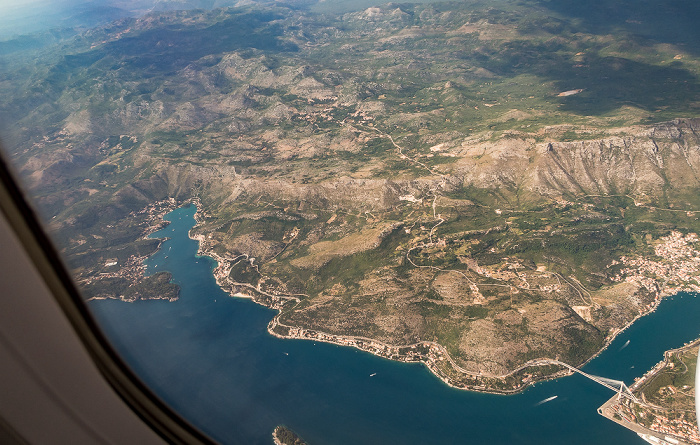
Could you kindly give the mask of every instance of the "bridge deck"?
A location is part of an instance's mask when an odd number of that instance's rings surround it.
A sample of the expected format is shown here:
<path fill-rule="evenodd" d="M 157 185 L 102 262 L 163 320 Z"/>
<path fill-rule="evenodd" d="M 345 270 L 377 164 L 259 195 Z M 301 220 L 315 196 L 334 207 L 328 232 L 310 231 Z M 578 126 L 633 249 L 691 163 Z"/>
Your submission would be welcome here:
<path fill-rule="evenodd" d="M 619 397 L 625 397 L 640 405 L 646 405 L 634 396 L 626 385 L 621 381 L 596 376 L 587 373 L 562 361 L 547 359 L 538 361 L 536 364 L 556 365 L 562 366 L 587 378 L 617 393 Z M 611 383 L 619 383 L 619 387 L 615 387 Z"/>

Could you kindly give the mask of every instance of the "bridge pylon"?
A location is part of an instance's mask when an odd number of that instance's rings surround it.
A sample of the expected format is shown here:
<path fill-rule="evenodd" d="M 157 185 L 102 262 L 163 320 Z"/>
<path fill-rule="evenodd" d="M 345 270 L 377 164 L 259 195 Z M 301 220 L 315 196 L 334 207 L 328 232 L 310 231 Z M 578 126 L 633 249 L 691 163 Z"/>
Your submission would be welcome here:
<path fill-rule="evenodd" d="M 628 398 L 637 403 L 641 404 L 641 403 L 626 385 L 624 382 L 620 382 L 620 385 L 618 393 L 617 400 L 619 401 L 624 397 Z"/>

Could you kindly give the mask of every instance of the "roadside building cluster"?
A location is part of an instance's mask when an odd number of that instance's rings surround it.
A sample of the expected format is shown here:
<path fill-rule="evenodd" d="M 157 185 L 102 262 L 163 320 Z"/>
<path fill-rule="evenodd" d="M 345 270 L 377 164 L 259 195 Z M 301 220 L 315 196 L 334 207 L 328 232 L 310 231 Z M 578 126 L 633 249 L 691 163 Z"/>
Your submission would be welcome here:
<path fill-rule="evenodd" d="M 682 290 L 700 292 L 700 286 L 696 280 L 700 272 L 700 252 L 696 247 L 699 240 L 697 235 L 693 233 L 685 235 L 674 230 L 670 235 L 663 237 L 655 247 L 654 251 L 658 259 L 622 257 L 621 261 L 625 268 L 613 278 L 617 281 L 624 281 L 636 284 L 639 288 L 644 288 L 660 297 Z"/>
<path fill-rule="evenodd" d="M 675 436 L 691 443 L 700 443 L 700 433 L 698 429 L 698 426 L 684 419 L 670 419 L 666 416 L 658 415 L 653 417 L 654 418 L 649 428 L 658 432 Z"/>

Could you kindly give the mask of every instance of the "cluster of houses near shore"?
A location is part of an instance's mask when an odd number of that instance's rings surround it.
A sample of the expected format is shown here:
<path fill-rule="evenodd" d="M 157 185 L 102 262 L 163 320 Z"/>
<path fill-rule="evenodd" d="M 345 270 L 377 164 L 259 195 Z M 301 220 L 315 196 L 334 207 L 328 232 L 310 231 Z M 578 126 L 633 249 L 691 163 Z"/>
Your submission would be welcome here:
<path fill-rule="evenodd" d="M 662 296 L 672 294 L 682 290 L 700 292 L 700 281 L 696 281 L 700 273 L 700 252 L 696 248 L 700 240 L 696 234 L 692 233 L 686 235 L 674 230 L 670 235 L 661 238 L 659 243 L 654 248 L 656 259 L 639 257 L 633 258 L 622 256 L 621 261 L 625 268 L 613 278 L 617 281 L 626 281 L 637 285 Z"/>

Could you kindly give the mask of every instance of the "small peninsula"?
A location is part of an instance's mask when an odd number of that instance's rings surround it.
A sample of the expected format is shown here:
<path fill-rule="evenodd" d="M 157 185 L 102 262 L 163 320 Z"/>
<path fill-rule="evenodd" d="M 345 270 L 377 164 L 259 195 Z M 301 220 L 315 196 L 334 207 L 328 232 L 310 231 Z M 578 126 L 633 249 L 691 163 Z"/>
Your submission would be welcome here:
<path fill-rule="evenodd" d="M 680 348 L 668 351 L 664 355 L 664 359 L 641 377 L 636 379 L 630 389 L 641 403 L 637 403 L 625 398 L 619 399 L 616 395 L 598 409 L 599 414 L 637 433 L 649 443 L 662 445 L 671 444 L 700 444 L 700 436 L 695 409 L 695 378 L 700 338 Z"/>

